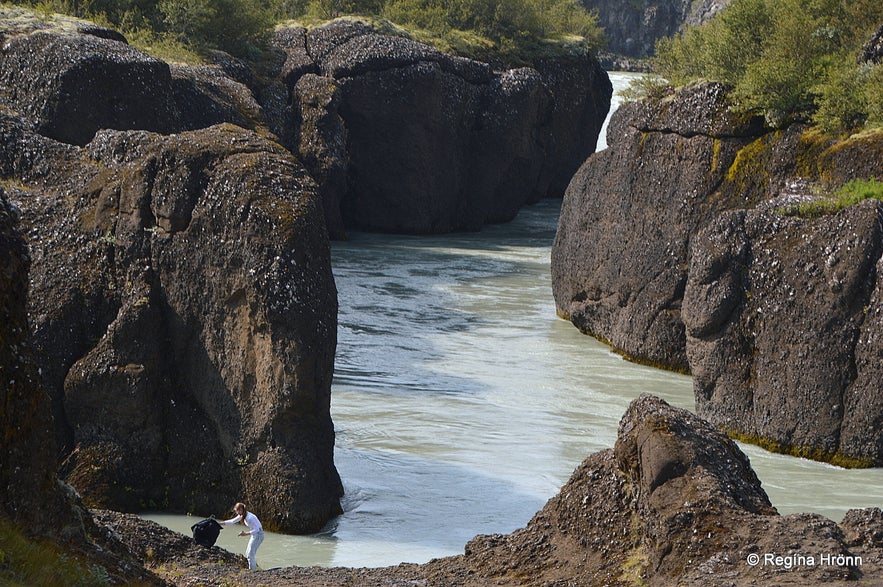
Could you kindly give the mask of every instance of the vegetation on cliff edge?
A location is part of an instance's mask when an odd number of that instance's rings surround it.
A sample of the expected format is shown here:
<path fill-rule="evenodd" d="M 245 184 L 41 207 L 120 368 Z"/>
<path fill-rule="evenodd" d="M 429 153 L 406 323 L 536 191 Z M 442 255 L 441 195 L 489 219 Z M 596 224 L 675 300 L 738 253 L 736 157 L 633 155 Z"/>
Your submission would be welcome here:
<path fill-rule="evenodd" d="M 728 7 L 705 25 L 688 29 L 674 38 L 660 40 L 657 45 L 655 72 L 676 86 L 700 79 L 723 82 L 734 87 L 733 98 L 738 109 L 762 113 L 772 127 L 781 127 L 796 120 L 811 121 L 826 131 L 845 132 L 863 128 L 883 126 L 883 63 L 863 62 L 859 57 L 861 49 L 883 22 L 883 3 L 878 0 L 734 0 Z"/>
<path fill-rule="evenodd" d="M 469 56 L 521 56 L 545 52 L 551 39 L 566 46 L 577 44 L 585 50 L 593 50 L 603 45 L 603 33 L 597 24 L 597 17 L 586 10 L 577 0 L 22 0 L 22 4 L 47 15 L 55 12 L 88 19 L 122 31 L 136 46 L 167 58 L 169 53 L 177 53 L 183 60 L 193 60 L 194 56 L 208 49 L 219 49 L 241 57 L 257 56 L 275 24 L 293 19 L 311 23 L 330 20 L 345 15 L 359 15 L 385 20 L 413 33 L 414 37 L 437 45 L 440 49 Z"/>

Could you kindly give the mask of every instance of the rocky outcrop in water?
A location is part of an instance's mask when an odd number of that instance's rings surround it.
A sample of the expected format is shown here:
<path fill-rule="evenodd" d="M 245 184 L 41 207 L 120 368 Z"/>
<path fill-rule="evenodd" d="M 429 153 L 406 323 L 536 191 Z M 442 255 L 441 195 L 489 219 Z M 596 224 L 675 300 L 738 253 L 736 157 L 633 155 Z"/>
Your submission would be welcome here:
<path fill-rule="evenodd" d="M 883 551 L 880 530 L 883 513 L 878 508 L 849 511 L 840 524 L 816 514 L 777 515 L 746 457 L 735 444 L 706 421 L 646 394 L 633 402 L 622 419 L 615 447 L 587 457 L 564 486 L 526 526 L 508 535 L 478 536 L 467 544 L 463 555 L 434 560 L 423 565 L 406 564 L 380 569 L 292 568 L 234 575 L 237 583 L 294 586 L 323 584 L 372 586 L 407 585 L 483 586 L 488 585 L 546 586 L 551 585 L 701 585 L 711 587 L 738 587 L 752 585 L 802 585 L 873 583 L 883 580 Z M 135 551 L 145 551 L 144 535 L 155 535 L 164 559 L 180 564 L 179 584 L 219 584 L 237 570 L 198 560 L 186 547 L 170 552 L 172 532 L 162 539 L 154 526 L 130 521 L 125 535 Z M 128 522 L 110 519 L 114 526 Z"/>
<path fill-rule="evenodd" d="M 558 312 L 584 332 L 609 342 L 617 350 L 638 361 L 686 371 L 685 339 L 680 313 L 688 266 L 688 248 L 690 236 L 722 210 L 744 204 L 744 194 L 737 192 L 709 197 L 723 182 L 740 149 L 762 132 L 758 119 L 736 119 L 727 108 L 725 89 L 718 84 L 695 86 L 662 101 L 626 103 L 615 112 L 608 128 L 608 148 L 592 156 L 578 171 L 566 192 L 552 254 L 553 291 Z"/>
<path fill-rule="evenodd" d="M 4 24 L 5 43 L 0 66 L 4 83 L 0 116 L 0 174 L 22 212 L 22 226 L 33 256 L 29 302 L 38 367 L 51 400 L 57 444 L 66 456 L 62 474 L 92 504 L 132 511 L 156 508 L 223 514 L 240 498 L 262 512 L 267 527 L 296 532 L 316 530 L 340 510 L 341 485 L 332 461 L 333 431 L 329 413 L 331 371 L 336 338 L 336 293 L 330 270 L 329 246 L 314 181 L 288 151 L 266 137 L 265 118 L 246 84 L 220 74 L 222 67 L 174 68 L 140 54 L 119 40 L 81 34 L 68 28 L 35 31 Z M 77 89 L 82 78 L 116 84 L 105 102 Z M 133 98 L 144 84 L 164 96 L 151 110 Z M 257 133 L 227 123 L 190 132 L 184 129 L 227 118 L 254 128 Z M 127 129 L 134 127 L 179 131 L 171 136 Z M 95 112 L 78 120 L 75 114 L 92 106 Z M 42 67 L 39 56 L 48 54 L 50 67 Z"/>
<path fill-rule="evenodd" d="M 661 38 L 673 36 L 685 27 L 703 24 L 729 4 L 730 0 L 637 0 L 626 2 L 615 0 L 582 0 L 581 4 L 591 11 L 597 11 L 599 18 L 599 24 L 604 30 L 607 40 L 606 50 L 616 56 L 631 58 L 643 58 L 655 54 L 655 42 Z"/>
<path fill-rule="evenodd" d="M 687 329 L 687 350 L 694 377 L 697 413 L 741 437 L 816 459 L 861 466 L 883 466 L 883 395 L 880 391 L 883 313 L 883 205 L 873 199 L 816 220 L 783 215 L 779 209 L 736 211 L 724 214 L 692 240 L 689 278 L 685 293 L 683 314 Z"/>
<path fill-rule="evenodd" d="M 260 512 L 268 527 L 291 531 L 315 531 L 339 510 L 340 483 L 332 462 L 333 430 L 328 411 L 336 325 L 336 298 L 330 270 L 326 227 L 339 236 L 347 227 L 420 232 L 478 228 L 483 222 L 509 220 L 523 204 L 563 189 L 573 168 L 591 151 L 610 99 L 610 83 L 593 58 L 576 56 L 500 73 L 486 64 L 449 56 L 405 38 L 383 35 L 355 22 L 337 22 L 314 30 L 280 29 L 271 55 L 258 73 L 231 57 L 215 53 L 206 67 L 172 66 L 132 49 L 121 35 L 72 18 L 40 17 L 18 8 L 3 8 L 0 26 L 0 173 L 21 209 L 34 260 L 29 302 L 41 375 L 51 399 L 57 442 L 67 456 L 62 472 L 91 505 L 130 510 L 152 507 L 221 513 L 239 498 Z"/>
<path fill-rule="evenodd" d="M 608 135 L 609 148 L 591 157 L 576 175 L 566 194 L 552 257 L 553 288 L 559 313 L 587 333 L 606 341 L 630 359 L 694 373 L 698 413 L 740 437 L 775 449 L 852 466 L 883 464 L 883 446 L 878 429 L 883 410 L 876 367 L 883 348 L 875 335 L 880 304 L 877 280 L 881 247 L 877 205 L 866 204 L 818 219 L 801 218 L 788 211 L 797 204 L 829 195 L 830 190 L 853 178 L 883 177 L 882 133 L 865 133 L 837 142 L 806 133 L 797 125 L 776 133 L 763 128 L 758 119 L 742 119 L 728 112 L 724 87 L 700 84 L 667 97 L 626 105 L 614 115 Z"/>
<path fill-rule="evenodd" d="M 222 513 L 238 498 L 261 511 L 269 527 L 292 531 L 315 531 L 339 510 L 340 483 L 332 462 L 333 431 L 329 414 L 330 384 L 336 336 L 336 292 L 330 271 L 329 248 L 312 179 L 284 149 L 236 126 L 226 125 L 164 137 L 146 132 L 102 131 L 80 152 L 76 179 L 54 188 L 20 195 L 35 257 L 31 301 L 36 343 L 46 382 L 60 419 L 59 434 L 73 452 L 66 463 L 65 476 L 92 504 L 132 511 L 150 507 Z"/>
<path fill-rule="evenodd" d="M 327 219 L 333 232 L 345 227 L 394 232 L 441 232 L 478 229 L 484 223 L 511 220 L 523 205 L 562 192 L 574 170 L 595 147 L 597 134 L 609 107 L 611 85 L 595 60 L 583 55 L 540 60 L 535 67 L 496 72 L 487 64 L 452 56 L 407 39 L 379 34 L 363 23 L 338 21 L 309 31 L 294 28 L 277 30 L 275 43 L 287 53 L 279 76 L 288 86 L 299 131 L 282 134 L 297 137 L 298 143 L 289 145 L 323 181 Z"/>

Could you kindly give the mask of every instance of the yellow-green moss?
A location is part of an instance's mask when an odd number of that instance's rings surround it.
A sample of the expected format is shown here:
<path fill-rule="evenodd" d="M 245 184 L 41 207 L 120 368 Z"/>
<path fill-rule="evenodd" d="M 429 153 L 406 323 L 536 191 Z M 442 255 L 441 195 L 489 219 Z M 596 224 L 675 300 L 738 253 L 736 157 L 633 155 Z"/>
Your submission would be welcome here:
<path fill-rule="evenodd" d="M 801 134 L 798 140 L 797 149 L 797 159 L 796 172 L 798 176 L 817 179 L 819 175 L 819 170 L 818 166 L 820 156 L 832 142 L 834 140 L 832 136 L 817 129 L 811 129 Z"/>
<path fill-rule="evenodd" d="M 716 172 L 720 163 L 720 159 L 722 146 L 722 141 L 718 138 L 713 138 L 712 152 L 713 156 L 710 171 L 710 173 L 713 177 Z"/>
<path fill-rule="evenodd" d="M 727 435 L 737 441 L 758 446 L 768 451 L 831 464 L 839 467 L 851 469 L 864 468 L 871 468 L 875 461 L 869 457 L 853 457 L 837 452 L 832 452 L 813 447 L 791 445 L 753 434 L 744 433 L 734 430 L 726 430 Z"/>
<path fill-rule="evenodd" d="M 690 376 L 692 374 L 688 367 L 678 367 L 668 364 L 637 357 L 631 355 L 623 349 L 614 344 L 613 342 L 602 335 L 592 331 L 584 331 L 586 334 L 595 338 L 600 342 L 610 347 L 610 351 L 622 357 L 623 359 L 636 364 L 676 373 Z"/>
<path fill-rule="evenodd" d="M 643 575 L 649 565 L 649 558 L 640 546 L 631 550 L 621 568 L 622 571 L 619 577 L 620 580 L 635 587 L 643 587 L 647 585 Z"/>

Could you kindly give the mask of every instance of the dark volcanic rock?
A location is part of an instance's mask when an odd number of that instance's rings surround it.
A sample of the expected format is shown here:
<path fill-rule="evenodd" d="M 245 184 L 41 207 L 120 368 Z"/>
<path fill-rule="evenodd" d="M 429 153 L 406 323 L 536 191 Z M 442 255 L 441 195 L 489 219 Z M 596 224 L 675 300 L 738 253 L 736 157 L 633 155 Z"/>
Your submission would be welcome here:
<path fill-rule="evenodd" d="M 8 534 L 7 519 L 19 528 L 24 539 L 40 539 L 35 549 L 41 552 L 46 541 L 55 543 L 58 550 L 75 556 L 82 562 L 101 570 L 113 584 L 163 585 L 167 584 L 137 565 L 122 544 L 93 525 L 91 518 L 72 489 L 58 480 L 56 454 L 49 397 L 42 386 L 32 350 L 27 308 L 28 272 L 30 261 L 27 245 L 16 229 L 21 213 L 8 199 L 4 189 L 0 187 L 0 407 L 0 515 L 5 539 L 12 545 L 17 541 Z M 2 566 L 14 567 L 22 562 L 19 547 L 14 546 Z"/>
<path fill-rule="evenodd" d="M 478 536 L 467 544 L 463 555 L 434 560 L 422 565 L 404 564 L 394 567 L 370 569 L 290 568 L 247 574 L 230 567 L 196 562 L 184 544 L 167 560 L 188 568 L 178 568 L 179 584 L 221 585 L 235 577 L 236 584 L 294 586 L 319 585 L 357 585 L 361 587 L 422 585 L 469 586 L 505 585 L 526 587 L 559 586 L 701 585 L 707 587 L 739 587 L 755 585 L 799 586 L 829 584 L 879 583 L 883 577 L 883 551 L 880 547 L 880 509 L 850 510 L 841 526 L 816 514 L 777 515 L 747 459 L 735 443 L 702 419 L 646 394 L 633 402 L 620 422 L 616 448 L 591 455 L 575 470 L 569 481 L 524 528 L 507 535 Z M 153 535 L 156 530 L 133 525 L 131 535 Z M 157 537 L 157 544 L 174 544 L 174 539 Z M 765 556 L 780 557 L 779 564 Z"/>
<path fill-rule="evenodd" d="M 739 120 L 728 111 L 724 87 L 714 84 L 691 87 L 663 100 L 625 104 L 615 113 L 608 129 L 608 149 L 591 156 L 576 174 L 566 192 L 552 254 L 553 289 L 558 312 L 583 331 L 605 340 L 632 359 L 686 370 L 685 342 L 680 309 L 686 277 L 689 236 L 724 209 L 744 205 L 744 193 L 736 192 L 710 197 L 721 185 L 739 150 L 759 133 L 757 119 Z"/>
<path fill-rule="evenodd" d="M 883 318 L 883 287 L 879 278 L 883 264 L 883 206 L 873 200 L 815 220 L 783 216 L 778 210 L 725 213 L 692 241 L 690 273 L 683 304 L 689 357 L 694 376 L 698 413 L 730 431 L 805 452 L 809 457 L 830 459 L 843 456 L 863 464 L 883 465 L 883 396 L 880 392 Z"/>
<path fill-rule="evenodd" d="M 613 116 L 608 133 L 610 148 L 589 158 L 567 189 L 552 255 L 553 290 L 559 314 L 635 361 L 694 372 L 698 413 L 723 428 L 771 448 L 855 466 L 881 463 L 883 403 L 879 389 L 881 346 L 877 336 L 881 300 L 879 292 L 880 224 L 875 205 L 867 204 L 813 222 L 788 215 L 786 210 L 856 178 L 883 177 L 883 134 L 872 131 L 837 141 L 821 138 L 797 125 L 771 133 L 757 119 L 737 117 L 729 110 L 724 86 L 698 85 L 665 97 L 625 105 Z"/>
<path fill-rule="evenodd" d="M 594 149 L 598 130 L 610 103 L 611 85 L 595 60 L 585 56 L 551 60 L 538 66 L 495 73 L 487 64 L 451 56 L 405 38 L 379 34 L 366 25 L 349 21 L 337 21 L 302 34 L 297 29 L 277 31 L 275 42 L 288 56 L 281 74 L 291 88 L 299 138 L 290 148 L 306 161 L 312 173 L 323 180 L 323 198 L 330 229 L 337 235 L 340 227 L 397 232 L 439 232 L 478 229 L 484 223 L 510 220 L 523 205 L 560 192 L 575 168 Z"/>
<path fill-rule="evenodd" d="M 268 527 L 301 532 L 319 529 L 339 508 L 340 483 L 332 462 L 333 431 L 329 415 L 330 380 L 336 336 L 336 294 L 330 270 L 328 243 L 312 179 L 282 148 L 250 132 L 228 125 L 166 137 L 144 132 L 101 131 L 82 153 L 81 173 L 66 186 L 21 199 L 35 251 L 31 308 L 44 377 L 61 418 L 59 433 L 74 452 L 67 465 L 67 477 L 91 503 L 129 510 L 152 507 L 221 513 L 240 498 L 259 511 Z"/>
<path fill-rule="evenodd" d="M 57 529 L 71 523 L 72 512 L 63 488 L 57 483 L 55 447 L 51 430 L 49 399 L 40 382 L 34 360 L 26 308 L 30 259 L 27 247 L 18 229 L 20 210 L 7 200 L 6 191 L 0 188 L 0 404 L 3 408 L 0 414 L 0 510 L 7 517 L 25 526 L 31 525 L 43 529 Z"/>
<path fill-rule="evenodd" d="M 91 35 L 73 35 L 55 32 L 39 31 L 7 39 L 0 51 L 0 99 L 22 114 L 38 133 L 68 143 L 82 145 L 88 142 L 100 128 L 145 129 L 161 132 L 171 132 L 179 127 L 179 114 L 172 99 L 170 70 L 167 64 L 139 52 L 125 44 Z"/>
<path fill-rule="evenodd" d="M 802 565 L 783 573 L 781 567 L 745 563 L 749 553 L 853 554 L 845 544 L 842 530 L 832 521 L 817 515 L 804 514 L 781 517 L 776 514 L 743 452 L 728 438 L 699 418 L 651 396 L 643 396 L 633 402 L 621 421 L 615 449 L 591 455 L 575 472 L 566 485 L 525 528 L 507 536 L 479 537 L 468 544 L 463 563 L 488 585 L 504 576 L 517 585 L 547 585 L 564 578 L 572 585 L 627 585 L 644 582 L 651 585 L 744 585 L 765 584 L 802 585 L 844 581 L 862 576 L 860 566 Z M 478 580 L 464 584 L 483 584 Z"/>

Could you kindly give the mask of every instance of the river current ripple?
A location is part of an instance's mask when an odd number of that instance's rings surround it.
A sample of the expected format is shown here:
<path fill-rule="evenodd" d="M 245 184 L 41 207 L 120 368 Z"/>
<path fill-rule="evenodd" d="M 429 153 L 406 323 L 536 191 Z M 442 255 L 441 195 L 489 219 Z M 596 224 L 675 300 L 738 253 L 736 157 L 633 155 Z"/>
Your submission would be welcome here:
<path fill-rule="evenodd" d="M 333 246 L 333 269 L 339 293 L 339 338 L 332 395 L 332 414 L 337 432 L 335 460 L 345 486 L 344 513 L 319 534 L 308 536 L 268 535 L 257 557 L 262 568 L 296 565 L 345 566 L 382 566 L 461 553 L 466 542 L 478 533 L 506 533 L 524 525 L 565 482 L 575 467 L 590 453 L 613 446 L 618 422 L 629 402 L 643 392 L 653 393 L 680 407 L 694 408 L 690 377 L 630 364 L 555 315 L 548 267 L 560 202 L 546 201 L 522 211 L 513 223 L 485 228 L 479 233 L 419 237 L 359 234 Z M 850 471 L 743 446 L 780 513 L 815 511 L 839 521 L 849 508 L 883 504 L 883 470 Z M 144 516 L 186 533 L 198 517 L 153 514 Z M 235 552 L 245 551 L 245 540 L 224 531 L 218 544 Z M 617 88 L 628 82 L 628 74 L 610 74 Z"/>

